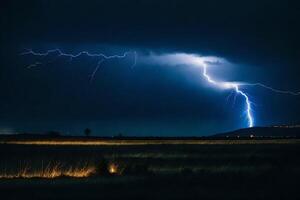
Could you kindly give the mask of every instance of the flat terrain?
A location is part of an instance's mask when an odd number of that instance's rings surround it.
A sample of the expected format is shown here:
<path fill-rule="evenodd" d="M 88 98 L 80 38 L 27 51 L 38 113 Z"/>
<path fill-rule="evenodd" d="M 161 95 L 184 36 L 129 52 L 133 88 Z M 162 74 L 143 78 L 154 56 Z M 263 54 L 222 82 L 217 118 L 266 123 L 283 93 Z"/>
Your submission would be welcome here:
<path fill-rule="evenodd" d="M 254 140 L 137 140 L 86 140 L 82 139 L 54 140 L 2 140 L 0 146 L 0 196 L 4 199 L 129 199 L 245 199 L 300 199 L 300 193 L 298 189 L 300 174 L 300 142 L 296 139 Z"/>

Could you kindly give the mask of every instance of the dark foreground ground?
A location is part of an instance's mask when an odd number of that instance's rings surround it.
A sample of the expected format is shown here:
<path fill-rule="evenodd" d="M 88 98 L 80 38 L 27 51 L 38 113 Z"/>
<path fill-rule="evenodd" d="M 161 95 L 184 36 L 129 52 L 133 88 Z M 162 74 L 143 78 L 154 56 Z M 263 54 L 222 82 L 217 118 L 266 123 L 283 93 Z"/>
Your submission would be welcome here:
<path fill-rule="evenodd" d="M 92 145 L 88 146 L 82 145 L 36 145 L 0 144 L 1 168 L 1 174 L 18 172 L 24 165 L 29 166 L 34 170 L 39 168 L 46 163 L 62 163 L 62 165 L 77 165 L 83 163 L 88 163 L 99 168 L 97 174 L 87 178 L 79 178 L 61 177 L 52 179 L 32 178 L 0 178 L 0 199 L 134 199 L 252 199 L 300 199 L 299 181 L 300 175 L 300 145 L 297 141 L 280 143 L 276 140 L 274 143 L 228 144 L 193 144 L 133 145 Z M 115 163 L 124 170 L 118 174 L 109 175 L 102 166 L 106 167 L 107 163 Z"/>

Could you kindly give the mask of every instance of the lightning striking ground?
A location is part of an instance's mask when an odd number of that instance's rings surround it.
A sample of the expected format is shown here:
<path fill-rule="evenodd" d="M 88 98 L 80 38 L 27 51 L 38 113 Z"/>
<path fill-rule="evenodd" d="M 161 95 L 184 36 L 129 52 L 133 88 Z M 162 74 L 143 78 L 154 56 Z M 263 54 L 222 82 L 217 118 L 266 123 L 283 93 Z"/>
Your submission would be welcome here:
<path fill-rule="evenodd" d="M 207 65 L 205 61 L 199 60 L 199 61 L 203 68 L 203 75 L 209 83 L 210 83 L 222 89 L 233 89 L 236 93 L 241 95 L 245 100 L 246 108 L 246 110 L 245 110 L 248 122 L 248 127 L 253 127 L 254 125 L 254 118 L 252 112 L 252 103 L 249 98 L 249 95 L 243 91 L 242 91 L 241 87 L 244 86 L 258 86 L 276 93 L 284 94 L 293 95 L 295 96 L 300 95 L 300 91 L 298 92 L 291 91 L 285 90 L 279 90 L 261 83 L 244 83 L 224 82 L 219 82 L 214 80 L 208 75 L 207 70 Z"/>
<path fill-rule="evenodd" d="M 152 53 L 147 60 L 147 62 L 151 61 L 159 64 L 166 65 L 174 66 L 181 65 L 188 65 L 197 67 L 202 69 L 202 75 L 205 80 L 211 85 L 223 90 L 230 90 L 235 93 L 234 98 L 234 103 L 237 95 L 241 96 L 244 100 L 245 104 L 245 108 L 244 112 L 248 123 L 248 127 L 253 127 L 255 124 L 255 119 L 253 113 L 253 105 L 256 105 L 250 100 L 250 96 L 244 91 L 244 87 L 255 86 L 270 90 L 270 91 L 282 94 L 295 95 L 300 95 L 300 92 L 296 92 L 284 90 L 279 90 L 261 83 L 249 83 L 231 82 L 217 81 L 208 73 L 208 69 L 211 65 L 215 65 L 220 66 L 229 62 L 224 59 L 219 57 L 209 56 L 202 56 L 195 54 L 178 53 L 158 55 Z"/>
<path fill-rule="evenodd" d="M 252 107 L 253 103 L 251 102 L 248 94 L 241 89 L 248 86 L 256 86 L 264 88 L 277 93 L 291 95 L 300 95 L 300 91 L 296 92 L 284 90 L 279 90 L 261 83 L 249 83 L 227 82 L 214 80 L 207 71 L 208 65 L 213 64 L 221 65 L 223 63 L 227 61 L 219 57 L 207 56 L 200 56 L 195 54 L 175 53 L 174 54 L 154 55 L 150 55 L 143 58 L 144 61 L 150 62 L 155 62 L 164 65 L 190 65 L 200 67 L 203 69 L 202 74 L 206 81 L 210 84 L 220 89 L 231 90 L 235 92 L 234 101 L 237 95 L 243 97 L 245 104 L 245 110 L 244 112 L 246 116 L 248 124 L 248 127 L 253 127 L 255 123 Z M 34 51 L 30 49 L 20 54 L 23 55 L 29 55 L 42 57 L 46 57 L 55 53 L 57 57 L 66 57 L 72 60 L 81 56 L 95 57 L 99 59 L 95 68 L 90 76 L 90 81 L 93 81 L 95 76 L 101 65 L 104 61 L 112 59 L 122 59 L 126 57 L 131 54 L 135 57 L 131 67 L 135 66 L 137 62 L 137 52 L 126 52 L 120 55 L 111 55 L 109 56 L 102 53 L 94 54 L 87 51 L 82 51 L 76 54 L 65 53 L 59 49 L 52 49 L 42 53 Z M 38 66 L 43 64 L 40 62 L 35 62 L 27 67 L 30 68 Z"/>
<path fill-rule="evenodd" d="M 244 97 L 246 105 L 246 113 L 248 121 L 248 127 L 253 127 L 254 125 L 254 119 L 252 115 L 252 110 L 251 106 L 252 104 L 248 97 L 246 93 L 241 90 L 238 83 L 224 82 L 219 82 L 214 80 L 208 75 L 207 70 L 207 64 L 203 61 L 201 59 L 200 63 L 202 64 L 203 70 L 203 75 L 209 83 L 210 83 L 222 89 L 234 89 L 236 93 L 241 95 Z"/>

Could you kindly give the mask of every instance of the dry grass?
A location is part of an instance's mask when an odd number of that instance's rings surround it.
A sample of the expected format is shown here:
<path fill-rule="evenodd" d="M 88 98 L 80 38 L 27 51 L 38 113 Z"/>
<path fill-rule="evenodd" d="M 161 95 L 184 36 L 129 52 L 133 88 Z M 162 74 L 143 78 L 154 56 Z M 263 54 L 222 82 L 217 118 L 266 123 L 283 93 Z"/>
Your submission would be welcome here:
<path fill-rule="evenodd" d="M 0 178 L 51 178 L 66 177 L 70 177 L 81 178 L 88 177 L 95 173 L 96 172 L 96 168 L 95 167 L 91 165 L 87 165 L 74 167 L 70 166 L 71 167 L 65 167 L 63 166 L 59 163 L 53 165 L 49 164 L 44 168 L 38 169 L 34 169 L 34 170 L 27 166 L 22 167 L 16 172 L 5 172 L 0 174 Z"/>
<path fill-rule="evenodd" d="M 265 139 L 243 140 L 138 140 L 105 139 L 104 140 L 88 138 L 74 139 L 70 138 L 48 139 L 45 138 L 37 140 L 20 139 L 16 140 L 6 140 L 6 143 L 13 144 L 23 144 L 21 145 L 0 145 L 0 150 L 2 154 L 0 165 L 0 178 L 45 178 L 68 177 L 82 177 L 116 175 L 142 175 L 150 173 L 156 174 L 173 173 L 185 173 L 191 171 L 194 173 L 233 171 L 242 172 L 255 171 L 272 171 L 274 167 L 280 169 L 286 166 L 288 169 L 295 168 L 299 162 L 297 158 L 300 141 L 299 139 L 279 139 L 269 140 Z M 184 144 L 182 145 L 159 145 L 161 144 Z M 275 144 L 273 145 L 255 145 L 257 144 Z M 42 162 L 46 163 L 44 166 Z"/>

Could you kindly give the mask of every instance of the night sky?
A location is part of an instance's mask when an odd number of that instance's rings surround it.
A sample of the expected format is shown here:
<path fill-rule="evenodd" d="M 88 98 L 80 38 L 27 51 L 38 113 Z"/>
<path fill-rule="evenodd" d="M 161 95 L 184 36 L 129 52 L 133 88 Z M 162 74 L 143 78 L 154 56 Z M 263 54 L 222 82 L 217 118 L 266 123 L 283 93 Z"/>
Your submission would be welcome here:
<path fill-rule="evenodd" d="M 231 91 L 219 90 L 210 86 L 203 78 L 199 69 L 187 66 L 167 66 L 144 62 L 139 57 L 151 54 L 185 53 L 225 58 L 231 64 L 212 68 L 211 75 L 225 81 L 260 82 L 275 88 L 294 91 L 300 91 L 300 23 L 300 6 L 291 1 L 262 0 L 226 1 L 175 0 L 171 1 L 153 0 L 110 0 L 105 1 L 87 0 L 83 1 L 61 0 L 52 0 L 20 1 L 12 0 L 1 2 L 0 15 L 1 24 L 0 41 L 0 134 L 18 132 L 41 132 L 56 130 L 67 134 L 80 135 L 87 126 L 92 129 L 94 135 L 109 136 L 120 134 L 142 136 L 202 136 L 242 128 L 247 126 L 244 110 L 244 102 L 239 96 L 234 103 Z M 278 124 L 300 124 L 300 97 L 275 93 L 259 87 L 249 87 L 245 89 L 253 104 L 253 112 L 256 126 L 266 126 Z M 94 53 L 121 54 L 127 51 L 137 51 L 137 66 L 131 67 L 134 57 L 130 55 L 123 59 L 115 59 L 104 62 L 91 83 L 89 76 L 97 64 L 97 59 L 83 56 L 73 60 L 53 55 L 41 60 L 44 64 L 28 70 L 27 66 L 37 61 L 36 57 L 28 55 L 24 56 L 19 55 L 27 48 L 42 52 L 57 48 L 69 53 L 77 53 L 84 50 Z"/>

